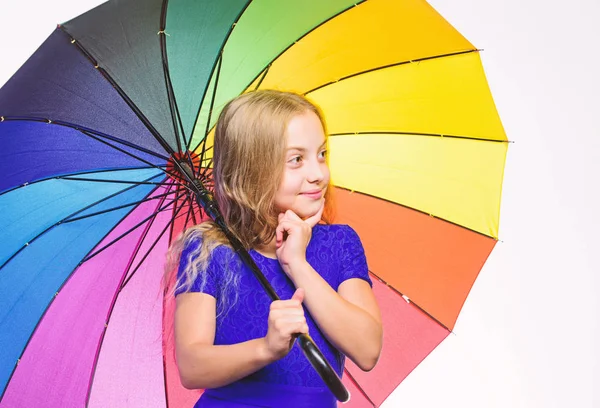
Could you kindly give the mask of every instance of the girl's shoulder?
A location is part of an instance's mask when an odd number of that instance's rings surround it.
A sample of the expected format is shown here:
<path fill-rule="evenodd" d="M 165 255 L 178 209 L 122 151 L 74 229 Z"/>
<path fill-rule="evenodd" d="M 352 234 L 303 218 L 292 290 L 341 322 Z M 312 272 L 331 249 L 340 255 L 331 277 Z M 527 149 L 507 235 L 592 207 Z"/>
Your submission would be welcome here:
<path fill-rule="evenodd" d="M 328 236 L 338 238 L 346 238 L 353 239 L 358 238 L 358 235 L 354 229 L 350 225 L 344 224 L 318 224 L 313 227 L 313 238 L 315 235 Z"/>
<path fill-rule="evenodd" d="M 194 235 L 185 240 L 183 244 L 182 257 L 188 256 L 189 257 L 194 257 L 199 256 L 203 245 L 203 240 L 201 235 Z M 235 252 L 229 245 L 219 244 L 209 250 L 208 257 L 209 262 L 221 263 L 225 260 L 229 260 Z"/>
<path fill-rule="evenodd" d="M 311 243 L 317 247 L 328 247 L 337 250 L 346 250 L 350 248 L 362 247 L 362 243 L 360 238 L 356 231 L 350 226 L 346 224 L 318 224 L 313 227 L 313 231 L 311 239 Z"/>

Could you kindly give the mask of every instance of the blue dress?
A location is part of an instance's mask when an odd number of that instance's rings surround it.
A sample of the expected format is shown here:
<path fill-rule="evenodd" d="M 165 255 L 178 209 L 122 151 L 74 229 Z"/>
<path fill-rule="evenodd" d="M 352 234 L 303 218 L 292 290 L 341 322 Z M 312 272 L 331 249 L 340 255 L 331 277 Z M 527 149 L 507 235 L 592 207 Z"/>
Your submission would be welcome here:
<path fill-rule="evenodd" d="M 196 408 L 229 407 L 278 407 L 301 408 L 315 407 L 336 408 L 336 400 L 306 358 L 298 345 L 294 345 L 285 357 L 229 385 L 205 391 L 196 404 Z M 271 301 L 252 272 L 235 257 L 230 247 L 220 246 L 212 252 L 207 271 L 207 281 L 202 289 L 198 278 L 188 291 L 208 293 L 217 299 L 217 311 L 215 345 L 228 345 L 266 336 L 268 327 L 268 315 Z M 362 244 L 356 232 L 348 225 L 325 225 L 319 224 L 313 227 L 312 237 L 306 251 L 306 259 L 333 289 L 337 290 L 339 285 L 347 279 L 358 278 L 365 280 L 372 286 Z M 266 257 L 251 249 L 249 253 L 281 299 L 290 299 L 296 289 L 279 264 L 278 260 Z M 305 313 L 311 337 L 340 377 L 343 373 L 345 356 L 329 343 L 305 307 Z M 239 285 L 225 293 L 221 278 L 225 267 L 233 267 L 240 276 Z M 200 245 L 199 239 L 186 243 L 182 254 L 179 269 L 179 277 L 187 263 L 189 253 Z M 219 298 L 226 296 L 229 303 L 221 310 Z M 233 289 L 238 293 L 237 301 L 232 304 L 231 300 L 234 296 Z"/>

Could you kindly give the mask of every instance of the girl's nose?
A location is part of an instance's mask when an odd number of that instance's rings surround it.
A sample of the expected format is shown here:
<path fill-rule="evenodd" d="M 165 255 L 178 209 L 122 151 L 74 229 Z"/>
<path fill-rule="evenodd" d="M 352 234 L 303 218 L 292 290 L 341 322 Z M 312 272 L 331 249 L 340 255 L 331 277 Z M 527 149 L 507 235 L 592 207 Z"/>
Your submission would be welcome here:
<path fill-rule="evenodd" d="M 327 166 L 323 164 L 315 160 L 315 161 L 311 162 L 311 164 L 308 169 L 308 173 L 307 178 L 309 182 L 314 183 L 322 181 L 325 178 L 323 166 Z"/>

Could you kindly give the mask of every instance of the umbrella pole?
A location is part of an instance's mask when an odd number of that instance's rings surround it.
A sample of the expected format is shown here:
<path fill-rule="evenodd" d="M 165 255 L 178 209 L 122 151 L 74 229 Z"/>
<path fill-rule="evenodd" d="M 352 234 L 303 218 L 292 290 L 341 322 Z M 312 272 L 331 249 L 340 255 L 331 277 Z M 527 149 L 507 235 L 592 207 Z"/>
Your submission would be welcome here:
<path fill-rule="evenodd" d="M 175 161 L 183 174 L 187 176 L 195 193 L 198 205 L 202 207 L 208 216 L 220 227 L 231 243 L 232 247 L 242 260 L 246 266 L 248 266 L 263 287 L 266 292 L 273 301 L 280 299 L 275 291 L 241 243 L 232 233 L 226 225 L 224 219 L 210 193 L 199 179 L 193 175 L 193 173 L 187 164 L 182 161 Z M 346 402 L 350 399 L 350 394 L 340 379 L 322 353 L 308 334 L 297 334 L 295 335 L 302 350 L 306 357 L 338 401 Z"/>

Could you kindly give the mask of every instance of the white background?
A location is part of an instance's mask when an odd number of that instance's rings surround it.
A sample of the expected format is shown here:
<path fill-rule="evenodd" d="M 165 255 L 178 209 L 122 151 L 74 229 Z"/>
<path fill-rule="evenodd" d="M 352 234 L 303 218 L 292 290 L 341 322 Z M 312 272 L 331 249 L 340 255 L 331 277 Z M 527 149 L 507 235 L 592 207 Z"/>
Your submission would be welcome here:
<path fill-rule="evenodd" d="M 597 293 L 600 289 L 600 263 L 596 254 L 600 245 L 600 79 L 600 0 L 576 0 L 557 2 L 538 0 L 431 0 L 431 4 L 478 48 L 483 49 L 482 57 L 488 80 L 509 139 L 515 142 L 509 147 L 504 184 L 499 242 L 479 276 L 461 313 L 454 331 L 397 389 L 384 404 L 384 408 L 399 407 L 600 407 L 600 304 Z M 0 84 L 4 84 L 57 25 L 100 3 L 96 0 L 14 1 L 0 0 Z"/>

